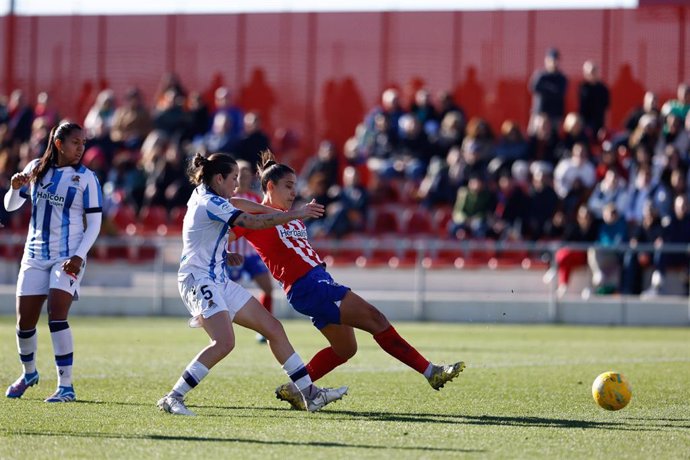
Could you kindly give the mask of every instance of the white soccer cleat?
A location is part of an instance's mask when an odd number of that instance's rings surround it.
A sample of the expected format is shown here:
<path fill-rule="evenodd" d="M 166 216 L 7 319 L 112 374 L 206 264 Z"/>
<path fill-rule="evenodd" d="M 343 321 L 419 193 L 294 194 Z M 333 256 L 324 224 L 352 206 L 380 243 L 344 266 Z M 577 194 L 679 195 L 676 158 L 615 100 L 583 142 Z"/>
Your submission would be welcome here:
<path fill-rule="evenodd" d="M 184 401 L 173 396 L 169 394 L 162 398 L 156 403 L 160 410 L 174 415 L 195 416 L 196 414 L 191 411 L 185 406 Z"/>
<path fill-rule="evenodd" d="M 313 398 L 305 398 L 307 410 L 310 412 L 316 412 L 332 402 L 339 400 L 345 395 L 347 394 L 348 388 L 346 385 L 339 388 L 319 388 L 316 394 Z"/>

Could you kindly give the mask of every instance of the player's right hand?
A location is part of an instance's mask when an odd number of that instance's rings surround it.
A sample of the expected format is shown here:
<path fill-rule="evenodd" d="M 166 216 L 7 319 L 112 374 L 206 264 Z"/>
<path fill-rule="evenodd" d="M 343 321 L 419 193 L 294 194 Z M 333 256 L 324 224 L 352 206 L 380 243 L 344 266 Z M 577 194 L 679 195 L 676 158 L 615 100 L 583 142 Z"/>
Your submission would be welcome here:
<path fill-rule="evenodd" d="M 11 178 L 11 184 L 12 188 L 16 190 L 19 189 L 29 182 L 30 177 L 28 174 L 22 173 L 20 173 L 22 172 L 14 174 Z"/>

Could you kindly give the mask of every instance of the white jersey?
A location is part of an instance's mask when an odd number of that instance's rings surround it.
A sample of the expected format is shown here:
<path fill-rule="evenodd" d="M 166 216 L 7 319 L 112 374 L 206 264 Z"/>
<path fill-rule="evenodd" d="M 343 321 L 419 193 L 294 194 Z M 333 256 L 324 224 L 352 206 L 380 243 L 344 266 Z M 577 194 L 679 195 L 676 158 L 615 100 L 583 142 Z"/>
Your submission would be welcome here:
<path fill-rule="evenodd" d="M 182 230 L 183 247 L 178 276 L 178 280 L 182 280 L 191 274 L 197 279 L 209 278 L 217 282 L 223 282 L 227 280 L 225 270 L 227 251 L 228 230 L 233 224 L 235 220 L 242 212 L 231 205 L 229 201 L 221 197 L 207 187 L 203 183 L 195 189 L 188 202 Z"/>
<path fill-rule="evenodd" d="M 46 260 L 70 257 L 74 255 L 84 236 L 84 214 L 89 213 L 102 212 L 102 191 L 96 175 L 89 169 L 80 164 L 76 166 L 51 167 L 39 181 L 28 184 L 20 189 L 20 196 L 32 199 L 32 209 L 29 229 L 24 252 L 23 259 Z M 28 175 L 38 164 L 39 160 L 35 159 L 27 165 L 23 172 Z"/>

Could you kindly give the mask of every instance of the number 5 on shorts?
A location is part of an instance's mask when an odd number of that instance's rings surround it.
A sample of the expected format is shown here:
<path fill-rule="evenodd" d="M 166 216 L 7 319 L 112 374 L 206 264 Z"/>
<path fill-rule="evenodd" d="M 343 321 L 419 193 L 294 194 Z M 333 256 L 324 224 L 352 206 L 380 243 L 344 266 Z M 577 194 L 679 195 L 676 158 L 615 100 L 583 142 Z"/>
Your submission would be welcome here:
<path fill-rule="evenodd" d="M 202 285 L 200 289 L 201 292 L 205 300 L 210 300 L 213 296 L 212 292 L 208 289 L 208 285 Z"/>

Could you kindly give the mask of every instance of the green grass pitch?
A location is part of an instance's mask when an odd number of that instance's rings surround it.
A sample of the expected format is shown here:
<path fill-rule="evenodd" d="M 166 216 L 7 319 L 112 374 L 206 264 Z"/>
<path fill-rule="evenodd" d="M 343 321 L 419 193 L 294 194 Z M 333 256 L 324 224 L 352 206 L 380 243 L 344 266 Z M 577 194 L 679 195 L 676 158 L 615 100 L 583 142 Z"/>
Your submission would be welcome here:
<path fill-rule="evenodd" d="M 189 361 L 207 341 L 204 332 L 187 328 L 184 318 L 98 318 L 74 317 L 70 320 L 75 336 L 75 385 L 78 403 L 48 405 L 41 400 L 53 392 L 56 380 L 45 316 L 39 326 L 38 367 L 42 381 L 20 400 L 0 399 L 0 459 L 52 458 L 206 458 L 329 458 L 396 458 L 689 458 L 690 442 L 690 329 L 486 325 L 482 324 L 397 323 L 398 331 L 434 362 L 466 361 L 468 369 L 439 392 L 431 390 L 424 378 L 384 353 L 367 334 L 358 333 L 360 347 L 357 356 L 318 383 L 329 386 L 350 385 L 350 395 L 315 414 L 293 411 L 273 396 L 274 388 L 287 379 L 265 345 L 256 344 L 253 333 L 236 326 L 237 344 L 232 354 L 218 365 L 188 398 L 188 405 L 199 417 L 175 417 L 159 412 L 154 403 L 169 389 Z M 618 412 L 606 412 L 593 403 L 590 384 L 599 373 L 616 369 L 626 375 L 634 388 L 630 406 Z M 0 317 L 0 381 L 3 389 L 20 374 L 15 345 L 14 317 Z M 306 321 L 286 321 L 284 325 L 293 343 L 306 362 L 326 342 Z"/>

